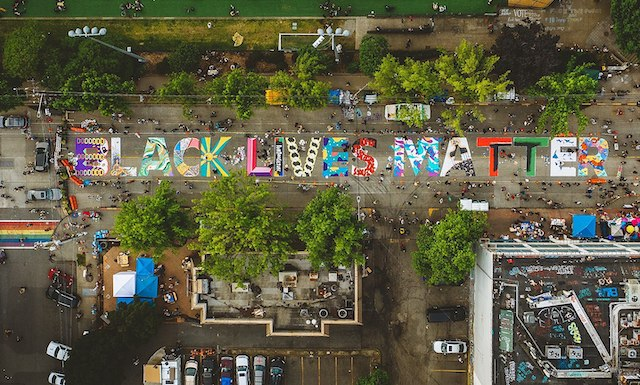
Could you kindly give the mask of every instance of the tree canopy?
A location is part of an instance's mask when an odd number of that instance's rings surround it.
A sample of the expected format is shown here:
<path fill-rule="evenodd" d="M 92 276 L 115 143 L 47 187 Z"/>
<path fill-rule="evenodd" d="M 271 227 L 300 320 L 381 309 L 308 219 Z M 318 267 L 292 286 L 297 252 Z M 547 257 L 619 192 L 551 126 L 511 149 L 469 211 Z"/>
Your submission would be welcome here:
<path fill-rule="evenodd" d="M 78 109 L 82 111 L 89 112 L 97 110 L 102 114 L 106 116 L 110 115 L 115 112 L 129 111 L 128 103 L 122 94 L 130 94 L 135 92 L 135 87 L 132 81 L 122 81 L 116 74 L 98 74 L 94 69 L 69 78 L 61 88 L 61 94 L 53 103 L 54 107 L 60 109 Z"/>
<path fill-rule="evenodd" d="M 245 120 L 251 118 L 254 107 L 261 107 L 266 105 L 265 97 L 265 93 L 268 83 L 267 78 L 252 72 L 247 72 L 243 69 L 235 69 L 225 76 L 208 82 L 205 88 L 205 92 L 211 95 L 211 99 L 215 103 L 221 104 L 227 107 L 235 107 L 238 118 Z"/>
<path fill-rule="evenodd" d="M 23 27 L 18 28 L 9 33 L 4 42 L 3 49 L 3 65 L 5 72 L 9 75 L 23 80 L 39 78 L 39 68 L 42 61 L 42 56 L 45 46 L 45 42 L 46 38 L 44 33 L 36 28 L 32 23 Z"/>
<path fill-rule="evenodd" d="M 383 36 L 367 34 L 362 38 L 359 49 L 359 54 L 360 70 L 366 75 L 371 76 L 375 73 L 382 62 L 382 59 L 388 54 L 389 48 L 388 42 Z"/>
<path fill-rule="evenodd" d="M 363 232 L 364 228 L 361 222 L 357 219 L 354 207 L 350 197 L 334 187 L 332 187 L 318 193 L 305 208 L 299 218 L 296 228 L 300 239 L 305 243 L 313 268 L 342 266 L 349 266 L 355 263 L 364 263 L 364 258 L 362 251 Z"/>
<path fill-rule="evenodd" d="M 276 90 L 281 94 L 285 104 L 295 108 L 299 108 L 307 111 L 314 110 L 324 107 L 328 104 L 328 94 L 330 87 L 328 83 L 311 79 L 307 80 L 296 79 L 282 71 L 278 71 L 269 80 L 270 89 Z"/>
<path fill-rule="evenodd" d="M 491 75 L 498 60 L 498 56 L 486 54 L 482 45 L 474 45 L 463 39 L 454 53 L 442 53 L 433 65 L 438 74 L 441 81 L 451 87 L 456 99 L 462 102 L 486 102 L 498 92 L 504 92 L 511 83 L 507 78 L 508 72 L 501 74 L 493 81 Z"/>
<path fill-rule="evenodd" d="M 412 258 L 414 268 L 419 275 L 427 278 L 427 282 L 434 285 L 445 284 L 459 284 L 465 280 L 475 265 L 475 253 L 472 246 L 483 234 L 487 226 L 487 217 L 485 212 L 458 210 L 452 210 L 439 222 L 435 224 L 426 224 L 421 226 L 417 236 L 417 250 L 413 253 Z"/>
<path fill-rule="evenodd" d="M 371 86 L 380 92 L 382 96 L 398 101 L 411 101 L 417 98 L 426 101 L 437 95 L 442 94 L 441 82 L 436 71 L 434 70 L 432 62 L 426 61 L 419 61 L 409 58 L 402 63 L 396 58 L 389 54 L 383 58 L 377 70 L 374 74 L 374 80 Z"/>
<path fill-rule="evenodd" d="M 161 255 L 163 251 L 169 248 L 183 245 L 193 234 L 195 225 L 187 210 L 182 209 L 175 191 L 168 181 L 162 181 L 153 194 L 141 196 L 132 201 L 123 203 L 121 210 L 115 218 L 114 230 L 121 242 L 122 247 L 133 250 L 153 250 L 154 254 Z"/>
<path fill-rule="evenodd" d="M 0 72 L 0 112 L 6 111 L 16 107 L 22 104 L 23 98 L 22 96 L 18 96 L 14 90 L 14 84 L 10 83 L 7 79 L 6 75 Z"/>
<path fill-rule="evenodd" d="M 390 378 L 387 372 L 381 369 L 375 368 L 369 375 L 359 378 L 356 385 L 391 385 Z"/>
<path fill-rule="evenodd" d="M 616 37 L 616 42 L 625 52 L 640 55 L 640 36 L 637 31 L 640 31 L 640 0 L 611 0 L 611 16 L 614 26 L 614 30 Z"/>
<path fill-rule="evenodd" d="M 167 60 L 170 71 L 174 73 L 183 72 L 191 73 L 196 71 L 199 67 L 202 56 L 202 49 L 196 44 L 189 42 L 181 42 L 174 51 L 170 52 Z"/>
<path fill-rule="evenodd" d="M 595 98 L 598 87 L 598 82 L 587 75 L 585 70 L 591 65 L 587 63 L 576 67 L 571 62 L 568 69 L 563 73 L 558 73 L 542 77 L 530 90 L 531 95 L 544 97 L 548 100 L 538 121 L 537 128 L 540 133 L 550 124 L 550 135 L 566 134 L 570 132 L 569 125 L 569 118 L 574 115 L 577 119 L 577 134 L 582 133 L 588 122 L 588 118 L 582 111 L 582 104 L 589 102 Z"/>
<path fill-rule="evenodd" d="M 562 62 L 556 46 L 560 37 L 545 30 L 544 25 L 538 22 L 529 21 L 525 24 L 517 24 L 513 26 L 504 25 L 492 49 L 493 53 L 500 57 L 496 65 L 496 70 L 500 73 L 510 71 L 509 76 L 518 90 L 524 90 L 538 81 L 541 77 L 557 71 L 561 68 Z"/>
<path fill-rule="evenodd" d="M 180 72 L 176 73 L 172 73 L 169 77 L 168 81 L 158 89 L 158 94 L 163 100 L 176 101 L 185 105 L 189 105 L 193 104 L 195 100 L 194 95 L 198 95 L 199 91 L 197 81 L 194 75 L 186 72 Z"/>
<path fill-rule="evenodd" d="M 298 51 L 293 70 L 299 80 L 310 80 L 315 76 L 326 71 L 328 59 L 324 53 L 312 47 L 305 47 Z"/>
<path fill-rule="evenodd" d="M 151 304 L 136 300 L 130 304 L 119 304 L 116 310 L 109 313 L 110 324 L 86 334 L 75 341 L 70 357 L 65 366 L 65 375 L 67 383 L 75 385 L 116 385 L 121 384 L 124 379 L 123 373 L 133 358 L 131 350 L 148 341 L 157 331 L 160 324 L 160 318 Z"/>
<path fill-rule="evenodd" d="M 199 226 L 197 230 L 198 240 L 192 247 L 206 256 L 202 264 L 203 269 L 209 274 L 226 281 L 239 283 L 256 277 L 265 272 L 277 273 L 283 266 L 292 251 L 290 244 L 291 227 L 282 216 L 281 209 L 268 207 L 271 194 L 266 185 L 256 183 L 252 178 L 238 174 L 231 175 L 211 182 L 209 190 L 203 192 L 201 199 L 196 200 L 194 209 Z"/>

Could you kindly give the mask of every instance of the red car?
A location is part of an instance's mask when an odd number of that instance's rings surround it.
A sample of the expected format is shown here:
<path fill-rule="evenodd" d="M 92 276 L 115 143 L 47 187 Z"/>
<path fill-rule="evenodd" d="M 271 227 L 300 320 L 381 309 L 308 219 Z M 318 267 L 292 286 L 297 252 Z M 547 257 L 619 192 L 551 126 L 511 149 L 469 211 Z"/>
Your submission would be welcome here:
<path fill-rule="evenodd" d="M 48 277 L 52 282 L 54 287 L 59 288 L 65 287 L 68 288 L 72 287 L 74 279 L 73 276 L 63 272 L 57 268 L 51 268 L 48 273 Z"/>

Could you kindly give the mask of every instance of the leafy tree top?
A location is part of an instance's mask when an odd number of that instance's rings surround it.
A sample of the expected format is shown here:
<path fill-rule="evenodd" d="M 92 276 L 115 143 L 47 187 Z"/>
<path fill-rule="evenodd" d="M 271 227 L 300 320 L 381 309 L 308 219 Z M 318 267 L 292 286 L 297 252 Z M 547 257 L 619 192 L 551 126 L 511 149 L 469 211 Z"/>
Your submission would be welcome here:
<path fill-rule="evenodd" d="M 169 77 L 168 81 L 158 89 L 158 95 L 167 100 L 176 100 L 186 105 L 192 104 L 195 100 L 194 95 L 198 95 L 199 91 L 197 81 L 194 75 L 186 72 L 180 72 L 178 73 L 172 73 Z"/>
<path fill-rule="evenodd" d="M 583 103 L 587 103 L 595 98 L 599 83 L 586 74 L 586 69 L 592 65 L 590 62 L 576 67 L 571 62 L 566 72 L 544 76 L 530 89 L 530 93 L 535 96 L 541 96 L 547 98 L 547 103 L 538 121 L 538 131 L 544 130 L 548 122 L 552 123 L 550 133 L 553 135 L 569 133 L 569 117 L 574 114 L 578 120 L 577 132 L 580 133 L 586 127 L 588 120 L 585 114 L 581 111 Z"/>
<path fill-rule="evenodd" d="M 202 51 L 198 45 L 190 42 L 182 42 L 177 46 L 175 50 L 170 53 L 167 59 L 170 71 L 175 73 L 180 72 L 189 72 L 187 73 L 195 72 L 199 67 L 202 55 Z"/>
<path fill-rule="evenodd" d="M 428 61 L 419 61 L 408 58 L 402 63 L 396 58 L 389 54 L 383 58 L 374 76 L 374 80 L 371 86 L 376 89 L 384 96 L 395 101 L 414 101 L 417 97 L 422 101 L 426 101 L 433 97 L 442 93 L 441 83 L 437 73 L 434 69 L 433 63 Z"/>
<path fill-rule="evenodd" d="M 136 251 L 145 250 L 152 250 L 154 254 L 159 255 L 168 248 L 183 245 L 193 233 L 195 225 L 188 212 L 182 208 L 175 192 L 168 181 L 162 181 L 153 195 L 141 196 L 132 201 L 124 203 L 121 212 L 116 216 L 114 230 L 121 241 L 122 247 Z"/>
<path fill-rule="evenodd" d="M 625 52 L 640 55 L 640 36 L 637 31 L 640 31 L 640 2 L 637 0 L 611 0 L 611 16 L 614 26 L 614 30 L 616 37 L 616 42 Z"/>
<path fill-rule="evenodd" d="M 356 385 L 391 385 L 390 378 L 387 372 L 378 368 L 374 370 L 367 376 L 359 378 Z"/>
<path fill-rule="evenodd" d="M 238 118 L 245 120 L 250 118 L 254 107 L 266 106 L 265 95 L 265 91 L 268 84 L 268 80 L 262 76 L 252 72 L 247 72 L 243 69 L 235 69 L 223 77 L 212 80 L 205 85 L 205 92 L 211 94 L 213 102 L 221 104 L 227 107 L 235 107 Z"/>
<path fill-rule="evenodd" d="M 332 187 L 321 192 L 309 202 L 300 216 L 296 228 L 300 239 L 305 243 L 312 265 L 316 268 L 322 267 L 349 266 L 355 263 L 363 263 L 362 244 L 364 227 L 357 219 L 351 198 L 336 188 Z"/>
<path fill-rule="evenodd" d="M 512 27 L 505 25 L 498 36 L 492 50 L 500 58 L 496 64 L 496 70 L 500 73 L 509 71 L 509 76 L 518 90 L 524 90 L 538 81 L 541 77 L 554 72 L 559 69 L 562 63 L 558 51 L 557 44 L 560 37 L 545 30 L 544 25 L 538 22 L 529 21 L 524 24 L 518 24 Z"/>
<path fill-rule="evenodd" d="M 284 103 L 293 107 L 309 111 L 318 109 L 324 107 L 328 104 L 328 94 L 330 87 L 329 83 L 318 81 L 312 79 L 306 80 L 295 79 L 283 71 L 277 71 L 269 80 L 270 89 L 275 90 L 279 92 Z"/>
<path fill-rule="evenodd" d="M 282 217 L 280 210 L 267 207 L 271 194 L 266 185 L 256 183 L 252 178 L 239 174 L 232 174 L 231 176 L 215 180 L 210 185 L 210 189 L 202 194 L 201 199 L 197 200 L 194 209 L 199 226 L 197 231 L 198 239 L 193 248 L 206 256 L 202 266 L 208 273 L 225 280 L 233 282 L 241 282 L 258 276 L 266 271 L 276 273 L 282 268 L 292 251 L 289 241 L 291 230 L 290 226 Z"/>
<path fill-rule="evenodd" d="M 0 113 L 9 110 L 18 106 L 22 104 L 23 98 L 22 96 L 17 96 L 14 92 L 12 84 L 6 80 L 7 76 L 0 72 Z"/>
<path fill-rule="evenodd" d="M 499 58 L 494 55 L 487 55 L 482 45 L 472 44 L 463 39 L 460 44 L 453 53 L 444 53 L 435 61 L 434 66 L 439 75 L 441 81 L 449 85 L 458 99 L 463 102 L 485 102 L 499 92 L 504 92 L 511 83 L 507 78 L 508 72 L 498 76 L 496 80 L 491 80 L 491 74 Z"/>
<path fill-rule="evenodd" d="M 435 224 L 426 224 L 421 227 L 417 236 L 417 249 L 413 254 L 413 266 L 417 273 L 427 278 L 429 284 L 458 284 L 466 279 L 475 264 L 475 254 L 473 250 L 473 244 L 482 236 L 487 226 L 487 214 L 482 212 L 459 210 L 452 210 L 440 221 Z"/>
<path fill-rule="evenodd" d="M 388 54 L 389 48 L 388 42 L 383 36 L 367 34 L 363 38 L 360 43 L 359 52 L 360 69 L 366 75 L 371 76 L 375 73 L 382 62 L 382 59 Z"/>
<path fill-rule="evenodd" d="M 327 67 L 327 57 L 320 51 L 312 47 L 305 47 L 298 51 L 293 70 L 297 77 L 301 80 L 310 80 L 315 76 L 326 71 Z"/>

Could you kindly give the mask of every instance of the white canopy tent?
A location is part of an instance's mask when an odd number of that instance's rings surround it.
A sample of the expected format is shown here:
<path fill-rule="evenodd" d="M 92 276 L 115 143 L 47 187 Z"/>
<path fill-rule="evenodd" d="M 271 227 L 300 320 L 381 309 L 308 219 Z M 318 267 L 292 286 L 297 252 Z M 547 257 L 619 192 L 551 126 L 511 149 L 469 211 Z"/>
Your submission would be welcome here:
<path fill-rule="evenodd" d="M 122 297 L 133 297 L 135 294 L 135 289 L 136 275 L 135 271 L 123 271 L 125 272 L 120 272 L 113 275 L 113 296 L 117 298 Z"/>

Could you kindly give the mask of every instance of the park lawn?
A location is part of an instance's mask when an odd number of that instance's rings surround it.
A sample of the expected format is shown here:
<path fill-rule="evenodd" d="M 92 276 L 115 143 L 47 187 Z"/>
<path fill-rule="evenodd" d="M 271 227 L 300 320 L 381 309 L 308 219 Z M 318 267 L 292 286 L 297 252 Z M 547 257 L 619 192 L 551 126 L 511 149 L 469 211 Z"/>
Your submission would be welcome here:
<path fill-rule="evenodd" d="M 144 5 L 141 17 L 229 17 L 229 5 L 233 4 L 243 17 L 322 17 L 323 12 L 320 8 L 321 0 L 231 0 L 226 2 L 201 0 L 141 0 Z M 60 13 L 54 12 L 55 0 L 27 0 L 26 17 L 120 17 L 120 4 L 129 0 L 66 0 L 67 11 Z M 375 11 L 378 17 L 390 15 L 384 8 L 386 4 L 392 5 L 396 8 L 392 15 L 431 15 L 435 13 L 432 8 L 432 1 L 400 0 L 391 1 L 387 0 L 373 0 L 363 1 L 337 0 L 334 2 L 344 9 L 349 5 L 353 6 L 351 16 L 362 16 L 368 14 L 371 10 Z M 495 0 L 492 5 L 488 5 L 486 0 L 455 0 L 451 1 L 439 1 L 440 4 L 446 4 L 448 10 L 443 14 L 453 14 L 474 15 L 497 11 L 498 7 L 505 5 L 507 0 Z M 14 18 L 10 11 L 14 0 L 0 0 L 0 6 L 9 10 L 3 18 Z M 186 12 L 189 8 L 193 8 L 193 12 Z"/>
<path fill-rule="evenodd" d="M 0 21 L 0 37 L 5 37 L 11 30 L 31 22 L 35 23 L 40 30 L 66 38 L 68 30 L 86 25 L 106 27 L 109 34 L 126 36 L 139 44 L 135 51 L 171 51 L 179 42 L 186 41 L 201 44 L 205 49 L 264 50 L 277 49 L 278 32 L 291 32 L 291 20 L 263 19 L 258 20 L 230 19 L 213 20 L 213 27 L 209 30 L 206 20 L 180 19 L 165 20 L 153 19 L 131 19 L 103 20 L 92 22 L 81 20 L 59 19 L 41 19 L 33 21 L 14 19 L 7 19 Z M 320 20 L 302 19 L 297 21 L 299 32 L 313 32 L 322 25 Z M 242 46 L 234 48 L 231 38 L 236 31 L 245 37 Z M 341 43 L 348 49 L 355 49 L 355 40 L 351 37 L 346 39 L 342 38 Z"/>

